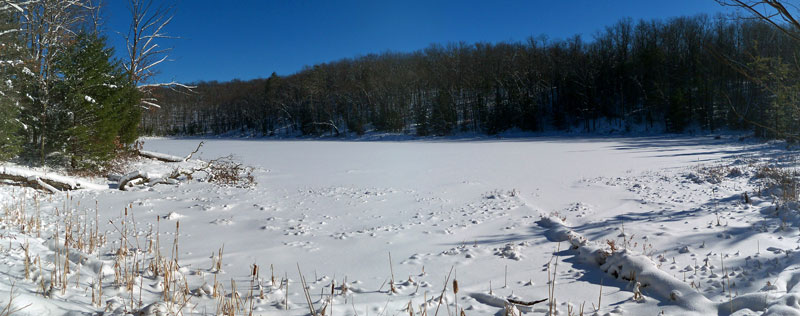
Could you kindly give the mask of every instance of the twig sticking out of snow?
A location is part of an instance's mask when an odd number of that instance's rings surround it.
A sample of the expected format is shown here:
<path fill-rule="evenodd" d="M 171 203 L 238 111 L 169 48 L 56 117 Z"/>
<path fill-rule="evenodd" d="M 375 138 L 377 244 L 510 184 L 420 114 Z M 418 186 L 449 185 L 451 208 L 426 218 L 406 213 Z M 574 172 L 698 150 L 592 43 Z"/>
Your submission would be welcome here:
<path fill-rule="evenodd" d="M 300 269 L 299 262 L 297 265 L 298 272 L 300 276 L 301 286 L 303 287 L 304 295 L 306 299 L 310 314 L 310 315 L 315 316 L 317 316 L 317 313 L 314 307 L 308 287 L 305 279 Z M 287 283 L 288 285 L 288 280 Z"/>

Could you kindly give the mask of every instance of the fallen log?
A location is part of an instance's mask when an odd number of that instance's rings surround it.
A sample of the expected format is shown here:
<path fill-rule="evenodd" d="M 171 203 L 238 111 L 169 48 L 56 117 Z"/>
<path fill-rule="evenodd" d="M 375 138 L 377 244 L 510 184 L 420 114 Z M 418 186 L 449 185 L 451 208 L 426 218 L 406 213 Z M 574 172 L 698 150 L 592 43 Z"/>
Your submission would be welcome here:
<path fill-rule="evenodd" d="M 65 176 L 58 175 L 50 173 L 46 174 L 42 172 L 23 168 L 13 167 L 0 167 L 0 180 L 8 180 L 25 186 L 43 190 L 53 193 L 60 191 L 65 191 L 83 189 L 105 189 L 108 187 L 101 185 Z"/>
<path fill-rule="evenodd" d="M 41 188 L 50 192 L 51 193 L 55 193 L 59 191 L 59 190 L 43 181 L 39 178 L 28 178 L 29 182 L 36 182 Z"/>
<path fill-rule="evenodd" d="M 157 160 L 165 162 L 181 162 L 185 160 L 183 159 L 185 158 L 176 156 L 160 153 L 141 150 L 138 152 L 140 156 Z"/>
<path fill-rule="evenodd" d="M 52 193 L 61 191 L 50 185 L 38 178 L 34 177 L 23 177 L 12 175 L 0 174 L 0 180 L 10 181 L 14 184 L 18 185 L 46 191 Z"/>
<path fill-rule="evenodd" d="M 152 175 L 142 171 L 138 170 L 129 173 L 121 177 L 118 182 L 118 189 L 124 191 L 128 190 L 130 184 L 130 187 L 141 184 L 144 184 L 148 186 L 153 186 L 157 184 L 177 184 L 178 182 L 177 178 L 182 175 L 182 173 L 175 171 L 168 176 Z"/>
<path fill-rule="evenodd" d="M 162 153 L 140 150 L 138 152 L 139 155 L 144 157 L 154 159 L 165 162 L 172 162 L 170 163 L 179 162 L 183 162 L 187 161 L 192 158 L 194 154 L 198 152 L 203 145 L 205 143 L 201 141 L 198 145 L 195 150 L 185 157 L 180 157 L 172 155 Z"/>
<path fill-rule="evenodd" d="M 148 179 L 145 172 L 144 174 L 143 172 L 137 170 L 129 173 L 125 175 L 119 180 L 118 185 L 118 189 L 123 191 L 127 190 L 128 183 L 132 183 L 139 179 L 146 180 Z"/>

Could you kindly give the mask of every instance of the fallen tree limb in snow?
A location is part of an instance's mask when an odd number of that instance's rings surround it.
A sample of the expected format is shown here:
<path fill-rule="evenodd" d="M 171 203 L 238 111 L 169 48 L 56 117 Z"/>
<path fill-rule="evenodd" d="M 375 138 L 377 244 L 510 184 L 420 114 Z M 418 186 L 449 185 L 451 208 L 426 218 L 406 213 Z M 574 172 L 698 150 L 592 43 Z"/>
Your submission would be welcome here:
<path fill-rule="evenodd" d="M 133 186 L 139 184 L 143 184 L 149 186 L 153 186 L 157 184 L 178 184 L 177 178 L 183 173 L 175 172 L 167 176 L 152 175 L 142 171 L 137 170 L 122 176 L 119 181 L 118 189 L 124 191 Z"/>
<path fill-rule="evenodd" d="M 19 184 L 25 186 L 46 191 L 53 193 L 61 191 L 65 191 L 83 189 L 104 189 L 108 187 L 88 182 L 65 176 L 50 174 L 24 168 L 12 167 L 0 167 L 0 180 L 8 180 Z"/>
<path fill-rule="evenodd" d="M 177 184 L 179 178 L 184 177 L 190 180 L 195 178 L 198 172 L 203 176 L 198 179 L 207 182 L 222 185 L 241 187 L 249 187 L 255 184 L 253 173 L 254 168 L 235 161 L 231 155 L 207 161 L 196 160 L 190 161 L 195 153 L 196 154 L 205 143 L 201 141 L 194 150 L 185 157 L 180 157 L 161 153 L 139 150 L 138 153 L 141 156 L 165 162 L 173 163 L 184 162 L 189 163 L 187 168 L 187 164 L 180 164 L 168 175 L 150 174 L 140 170 L 134 171 L 120 177 L 118 183 L 118 189 L 125 190 L 135 185 L 144 184 L 151 186 L 157 184 Z"/>
<path fill-rule="evenodd" d="M 184 161 L 184 158 L 176 156 L 160 153 L 141 150 L 138 152 L 140 156 L 157 160 L 165 162 L 180 162 Z"/>
<path fill-rule="evenodd" d="M 36 177 L 23 177 L 14 175 L 0 174 L 0 180 L 8 180 L 19 185 L 32 188 L 37 189 L 43 190 L 52 193 L 58 192 L 59 190 Z"/>
<path fill-rule="evenodd" d="M 154 159 L 165 162 L 182 162 L 189 161 L 199 150 L 204 144 L 202 140 L 198 145 L 195 150 L 185 157 L 180 157 L 172 155 L 162 153 L 140 150 L 139 149 L 138 154 L 143 157 Z"/>
<path fill-rule="evenodd" d="M 144 173 L 141 171 L 134 171 L 125 175 L 120 178 L 118 186 L 118 189 L 123 191 L 127 189 L 128 185 L 133 183 L 138 180 L 145 179 L 147 179 L 146 173 Z"/>
<path fill-rule="evenodd" d="M 253 168 L 234 161 L 230 155 L 205 162 L 197 161 L 201 165 L 189 168 L 177 167 L 168 175 L 152 174 L 139 170 L 131 172 L 121 177 L 118 182 L 118 189 L 125 190 L 135 185 L 142 184 L 150 186 L 157 184 L 177 184 L 179 179 L 183 177 L 190 180 L 197 177 L 201 181 L 222 185 L 247 188 L 255 184 L 255 180 L 253 174 Z M 192 156 L 190 154 L 186 159 Z"/>
<path fill-rule="evenodd" d="M 52 186 L 48 184 L 39 178 L 30 178 L 27 180 L 31 181 L 32 180 L 36 182 L 41 188 L 48 191 L 52 193 L 55 193 L 59 191 L 59 190 Z"/>

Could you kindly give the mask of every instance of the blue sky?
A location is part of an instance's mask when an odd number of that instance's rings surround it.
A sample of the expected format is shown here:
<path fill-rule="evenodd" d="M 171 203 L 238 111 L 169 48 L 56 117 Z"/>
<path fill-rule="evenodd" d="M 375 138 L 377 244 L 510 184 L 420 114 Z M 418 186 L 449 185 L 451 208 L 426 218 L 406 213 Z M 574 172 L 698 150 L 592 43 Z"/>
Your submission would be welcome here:
<path fill-rule="evenodd" d="M 160 2 L 176 3 L 176 16 L 167 32 L 182 39 L 162 41 L 160 45 L 172 47 L 171 60 L 159 68 L 158 80 L 185 82 L 240 79 L 244 80 L 269 76 L 273 71 L 283 76 L 299 71 L 304 66 L 372 53 L 391 51 L 408 52 L 424 48 L 432 43 L 520 41 L 532 36 L 544 35 L 552 39 L 563 39 L 579 33 L 588 41 L 598 31 L 622 18 L 629 17 L 637 20 L 729 11 L 712 0 L 681 0 L 659 1 L 642 0 L 500 1 L 445 0 L 411 1 L 374 0 L 370 1 L 331 0 L 327 1 L 293 0 L 154 0 Z M 106 0 L 106 26 L 112 43 L 120 53 L 125 50 L 119 32 L 126 32 L 130 17 L 124 0 Z"/>

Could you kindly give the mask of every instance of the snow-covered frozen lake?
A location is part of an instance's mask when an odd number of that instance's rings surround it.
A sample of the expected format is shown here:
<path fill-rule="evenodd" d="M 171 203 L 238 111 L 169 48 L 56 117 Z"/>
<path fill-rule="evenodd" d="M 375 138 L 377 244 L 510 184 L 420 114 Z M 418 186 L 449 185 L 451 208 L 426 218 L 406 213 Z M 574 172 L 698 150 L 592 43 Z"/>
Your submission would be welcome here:
<path fill-rule="evenodd" d="M 237 160 L 256 167 L 256 186 L 248 189 L 224 187 L 194 181 L 177 185 L 162 185 L 125 192 L 115 190 L 74 192 L 71 198 L 83 205 L 98 205 L 102 223 L 118 219 L 128 205 L 140 232 L 156 225 L 167 235 L 180 222 L 179 257 L 192 289 L 216 280 L 236 280 L 240 292 L 246 291 L 252 264 L 258 264 L 267 285 L 272 270 L 278 279 L 289 277 L 289 312 L 282 311 L 285 291 L 269 285 L 266 298 L 258 301 L 256 311 L 267 314 L 282 313 L 297 315 L 308 313 L 296 266 L 300 265 L 319 309 L 334 284 L 337 289 L 346 281 L 348 293 L 333 297 L 334 313 L 341 315 L 407 315 L 409 302 L 418 314 L 423 307 L 434 313 L 445 280 L 452 268 L 459 285 L 458 306 L 468 315 L 496 315 L 503 307 L 495 298 L 512 296 L 525 301 L 548 298 L 548 264 L 557 277 L 555 292 L 558 309 L 565 315 L 571 305 L 576 314 L 583 302 L 586 315 L 593 311 L 602 290 L 599 314 L 620 313 L 635 315 L 706 313 L 731 297 L 725 282 L 734 278 L 735 294 L 761 291 L 765 282 L 797 261 L 780 262 L 795 246 L 794 233 L 773 231 L 781 221 L 768 219 L 753 210 L 770 207 L 766 197 L 746 206 L 737 197 L 751 188 L 745 174 L 729 176 L 715 183 L 695 179 L 702 169 L 755 159 L 779 149 L 762 144 L 740 143 L 735 138 L 687 137 L 587 138 L 545 137 L 517 139 L 391 141 L 291 141 L 208 139 L 195 158 L 210 159 L 233 154 Z M 645 300 L 632 302 L 633 283 L 614 278 L 569 249 L 571 244 L 540 223 L 541 217 L 561 218 L 566 226 L 601 246 L 613 241 L 619 249 L 629 249 L 650 258 L 662 273 L 709 298 L 706 303 L 671 303 L 655 283 L 642 288 Z M 201 139 L 155 139 L 145 139 L 146 150 L 183 156 L 195 149 Z M 224 246 L 222 273 L 211 272 L 212 258 Z M 199 297 L 192 303 L 214 309 L 214 299 Z M 546 302 L 522 312 L 547 313 Z M 114 226 L 108 224 L 110 242 L 115 243 Z M 451 288 L 448 307 L 455 308 Z M 397 291 L 389 293 L 392 276 Z"/>
<path fill-rule="evenodd" d="M 450 267 L 455 266 L 461 288 L 467 293 L 488 291 L 491 280 L 495 293 L 512 294 L 531 300 L 547 297 L 545 266 L 558 246 L 543 237 L 543 230 L 534 223 L 541 215 L 557 211 L 575 226 L 584 225 L 595 239 L 619 238 L 605 229 L 620 229 L 623 216 L 634 218 L 665 210 L 663 205 L 649 204 L 626 185 L 607 185 L 607 180 L 622 177 L 636 178 L 639 174 L 712 163 L 721 158 L 749 154 L 751 149 L 740 144 L 708 137 L 684 138 L 648 137 L 644 138 L 545 138 L 467 141 L 408 141 L 384 142 L 217 140 L 206 140 L 199 156 L 207 159 L 232 154 L 241 161 L 265 170 L 257 176 L 258 185 L 253 191 L 186 187 L 176 190 L 166 186 L 128 199 L 144 203 L 135 209 L 164 216 L 173 211 L 184 216 L 179 219 L 186 228 L 181 247 L 191 253 L 183 256 L 184 260 L 198 266 L 207 265 L 209 253 L 224 244 L 230 276 L 245 275 L 249 263 L 274 264 L 277 271 L 294 273 L 296 263 L 314 276 L 360 281 L 356 286 L 367 292 L 377 291 L 390 276 L 388 255 L 391 251 L 396 279 L 428 282 L 429 287 L 402 289 L 403 296 L 387 298 L 395 305 L 407 304 L 412 292 L 419 301 L 426 290 L 430 299 L 439 289 Z M 566 280 L 556 288 L 558 299 L 578 304 L 597 300 L 599 284 L 598 276 L 584 277 L 582 269 L 563 262 L 559 268 Z M 185 156 L 200 140 L 151 139 L 145 142 L 145 149 Z M 630 223 L 627 233 L 644 236 L 660 225 Z M 354 299 L 375 308 L 381 308 L 386 296 Z M 609 303 L 627 299 L 630 294 L 608 289 Z M 657 252 L 670 250 L 675 240 L 661 238 Z M 473 302 L 475 308 L 492 315 L 497 309 Z M 711 198 L 698 193 L 697 205 Z"/>
<path fill-rule="evenodd" d="M 311 187 L 391 188 L 397 190 L 412 190 L 419 194 L 431 193 L 441 197 L 451 198 L 455 202 L 493 190 L 519 190 L 523 199 L 534 206 L 550 210 L 556 210 L 576 200 L 591 199 L 593 203 L 607 201 L 583 189 L 576 181 L 598 177 L 611 177 L 651 170 L 686 166 L 715 160 L 722 157 L 748 153 L 746 146 L 708 137 L 686 138 L 653 137 L 633 138 L 572 138 L 565 137 L 470 141 L 408 141 L 386 142 L 307 141 L 206 140 L 199 156 L 208 159 L 231 154 L 247 164 L 270 170 L 258 178 L 259 190 L 286 190 L 290 192 Z M 149 139 L 145 141 L 145 149 L 183 156 L 195 149 L 200 140 Z"/>

